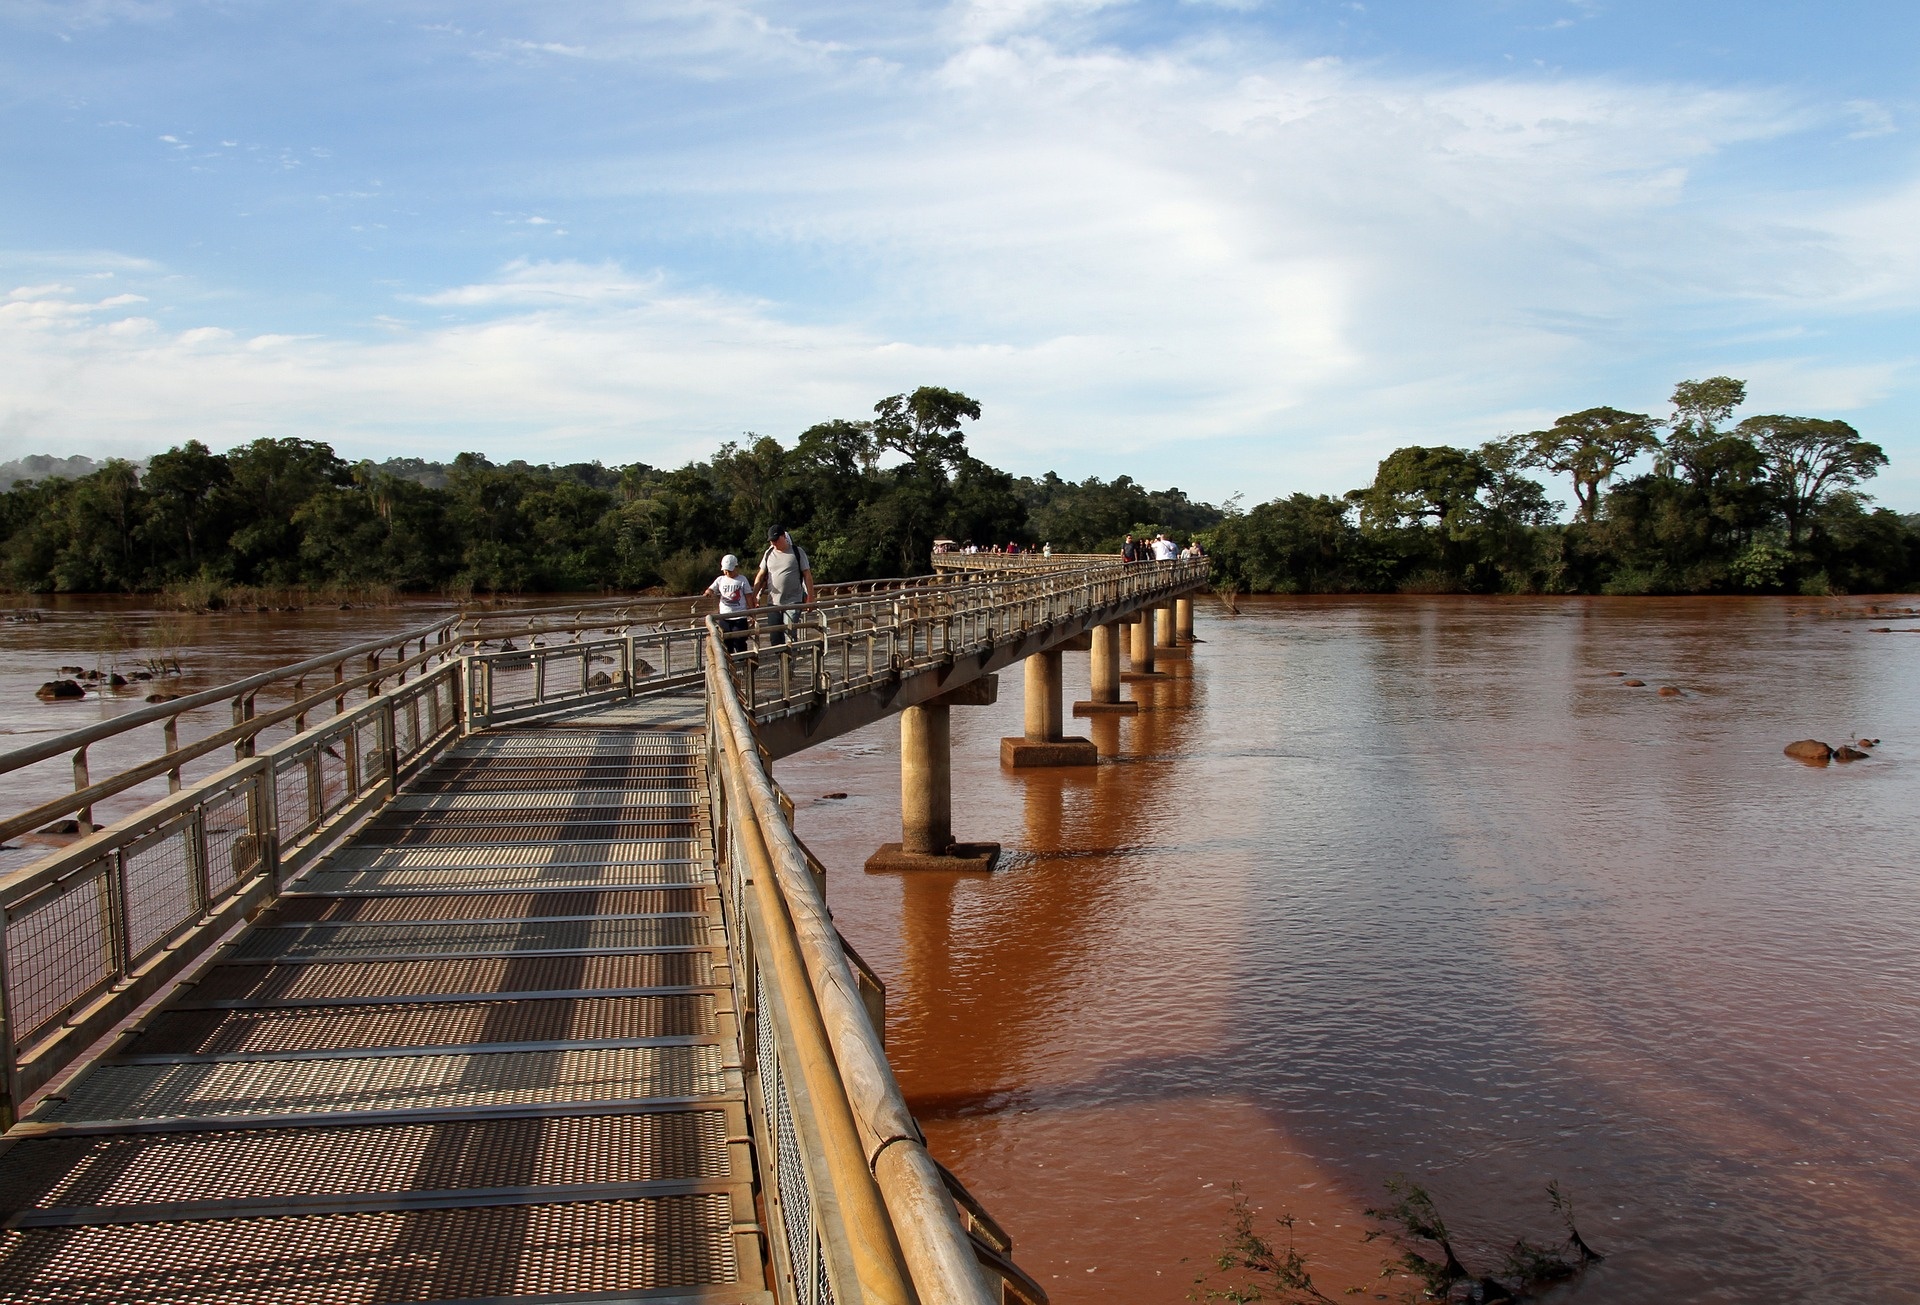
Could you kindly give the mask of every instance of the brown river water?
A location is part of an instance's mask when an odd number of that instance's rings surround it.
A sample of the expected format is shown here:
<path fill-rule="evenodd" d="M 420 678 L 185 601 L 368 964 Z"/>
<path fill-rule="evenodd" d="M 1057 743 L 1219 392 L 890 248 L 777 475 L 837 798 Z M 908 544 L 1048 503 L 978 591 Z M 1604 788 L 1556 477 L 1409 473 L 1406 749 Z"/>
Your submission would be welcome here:
<path fill-rule="evenodd" d="M 1557 1179 L 1604 1262 L 1550 1300 L 1920 1302 L 1920 832 L 1920 637 L 1870 632 L 1920 621 L 1858 618 L 1870 600 L 1352 598 L 1244 601 L 1239 617 L 1203 603 L 1195 652 L 1159 684 L 1128 686 L 1146 711 L 1076 724 L 1104 753 L 1099 768 L 1012 773 L 998 767 L 998 738 L 1021 730 L 1019 674 L 1004 676 L 999 706 L 954 711 L 956 836 L 1004 843 L 1003 869 L 991 876 L 866 876 L 864 857 L 898 833 L 897 728 L 889 721 L 777 764 L 804 837 L 830 868 L 829 897 L 842 929 L 889 983 L 888 1051 L 933 1146 L 1015 1234 L 1017 1256 L 1061 1304 L 1181 1301 L 1216 1249 L 1235 1182 L 1269 1215 L 1294 1214 L 1296 1244 L 1330 1297 L 1403 1299 L 1407 1287 L 1379 1279 L 1384 1244 L 1361 1241 L 1386 1177 L 1403 1172 L 1432 1191 L 1470 1265 L 1490 1271 L 1514 1237 L 1555 1240 L 1544 1184 Z M 40 704 L 31 689 L 152 619 L 132 605 L 66 600 L 41 624 L 0 627 L 0 726 L 21 740 L 119 709 L 111 702 Z M 199 618 L 185 655 L 197 687 L 436 616 L 428 608 Z M 1789 740 L 1882 737 L 1870 760 L 1812 770 L 1780 754 Z M 1069 695 L 1086 697 L 1086 656 L 1067 657 Z"/>

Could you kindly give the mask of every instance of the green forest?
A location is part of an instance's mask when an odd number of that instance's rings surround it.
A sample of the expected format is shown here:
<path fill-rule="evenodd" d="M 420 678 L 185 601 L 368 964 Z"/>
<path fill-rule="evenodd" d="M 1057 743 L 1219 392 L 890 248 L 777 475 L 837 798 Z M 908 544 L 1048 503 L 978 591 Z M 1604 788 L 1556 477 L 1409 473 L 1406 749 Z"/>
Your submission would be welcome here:
<path fill-rule="evenodd" d="M 755 559 L 769 524 L 784 524 L 808 551 L 822 582 L 925 572 L 933 539 L 1040 545 L 1067 552 L 1113 552 L 1128 531 L 1199 539 L 1213 557 L 1215 586 L 1245 592 L 1812 593 L 1900 591 L 1920 582 L 1920 518 L 1873 508 L 1864 487 L 1888 459 L 1844 421 L 1768 414 L 1731 420 L 1746 398 L 1741 381 L 1719 377 L 1678 385 L 1666 417 L 1596 407 L 1472 448 L 1407 445 L 1381 460 L 1373 483 L 1338 497 L 1295 493 L 1245 510 L 1116 480 L 1015 477 L 972 456 L 962 428 L 982 411 L 969 396 L 932 386 L 880 400 L 871 418 L 824 421 L 790 443 L 752 434 L 678 470 L 634 465 L 494 463 L 473 452 L 442 464 L 407 458 L 349 463 L 320 441 L 264 438 L 219 454 L 192 439 L 140 465 L 112 460 L 89 474 L 18 482 L 0 497 L 0 583 L 16 592 L 144 592 L 248 586 L 379 586 L 410 592 L 697 591 L 728 550 Z M 1572 520 L 1541 484 L 1542 475 L 1573 487 Z"/>

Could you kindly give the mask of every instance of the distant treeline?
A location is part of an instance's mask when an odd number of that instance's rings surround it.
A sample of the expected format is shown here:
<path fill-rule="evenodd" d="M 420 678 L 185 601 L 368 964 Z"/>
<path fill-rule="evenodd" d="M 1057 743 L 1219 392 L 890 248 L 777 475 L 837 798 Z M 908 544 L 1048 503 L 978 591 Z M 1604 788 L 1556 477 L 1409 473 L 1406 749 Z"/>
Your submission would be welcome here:
<path fill-rule="evenodd" d="M 1223 513 L 1174 489 L 1153 493 L 1124 476 L 1112 481 L 1016 478 L 971 456 L 960 428 L 981 411 L 966 395 L 931 387 L 881 401 L 872 420 L 835 420 L 809 428 L 789 447 L 763 436 L 724 445 L 711 459 L 669 471 L 649 466 L 495 464 L 471 452 L 442 465 L 411 458 L 348 464 L 323 442 L 264 438 L 221 454 L 193 441 L 137 464 L 110 460 L 89 474 L 22 482 L 0 497 L 0 584 L 26 592 L 217 591 L 221 586 L 388 585 L 411 591 L 699 590 L 711 578 L 724 551 L 757 561 L 769 525 L 784 524 L 809 552 L 818 580 L 845 580 L 925 572 L 934 538 L 991 543 L 1052 541 L 1057 550 L 1116 547 L 1123 533 L 1151 524 L 1185 535 L 1220 523 Z"/>
<path fill-rule="evenodd" d="M 1815 594 L 1912 590 L 1920 581 L 1920 517 L 1873 508 L 1859 487 L 1888 462 L 1883 450 L 1842 421 L 1764 414 L 1727 424 L 1746 396 L 1743 381 L 1717 377 L 1677 385 L 1667 419 L 1602 407 L 1563 416 L 1548 429 L 1492 440 L 1474 449 L 1417 446 L 1398 449 L 1380 463 L 1373 484 L 1338 497 L 1293 494 L 1232 516 L 1205 537 L 1215 558 L 1215 585 L 1254 592 L 1454 592 L 1676 594 L 1728 592 Z M 1564 475 L 1576 491 L 1573 521 L 1557 525 L 1563 510 L 1527 472 Z M 1644 474 L 1616 479 L 1623 468 L 1645 457 L 1652 465 Z"/>
<path fill-rule="evenodd" d="M 1858 592 L 1906 588 L 1920 578 L 1920 520 L 1870 508 L 1859 488 L 1887 459 L 1843 422 L 1772 415 L 1726 424 L 1745 396 L 1741 382 L 1720 378 L 1680 385 L 1668 420 L 1601 407 L 1474 449 L 1405 447 L 1382 460 L 1373 484 L 1338 498 L 1293 494 L 1242 512 L 1119 479 L 1016 478 L 971 456 L 960 428 L 981 411 L 968 396 L 931 386 L 880 401 L 872 419 L 825 421 L 791 444 L 752 435 L 686 467 L 499 464 L 469 452 L 444 465 L 410 458 L 348 464 L 323 442 L 266 438 L 220 454 L 193 440 L 139 465 L 111 460 L 85 475 L 22 481 L 0 496 L 0 582 L 17 591 L 114 592 L 233 586 L 359 585 L 420 592 L 699 589 L 726 551 L 757 560 L 769 524 L 785 524 L 808 551 L 821 581 L 924 573 L 932 541 L 1051 543 L 1056 552 L 1114 551 L 1125 533 L 1199 537 L 1214 556 L 1216 585 L 1254 592 Z M 1563 474 L 1575 485 L 1575 520 L 1558 524 L 1563 510 L 1527 472 Z M 1647 456 L 1648 473 L 1617 480 L 1621 468 Z"/>

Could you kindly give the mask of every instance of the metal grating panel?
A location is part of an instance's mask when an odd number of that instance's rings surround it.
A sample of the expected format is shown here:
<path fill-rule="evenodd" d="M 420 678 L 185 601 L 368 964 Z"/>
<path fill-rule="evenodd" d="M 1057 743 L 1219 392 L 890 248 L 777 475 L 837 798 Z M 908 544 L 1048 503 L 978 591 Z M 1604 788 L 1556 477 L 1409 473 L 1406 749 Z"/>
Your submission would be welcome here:
<path fill-rule="evenodd" d="M 162 1013 L 124 1054 L 144 1056 L 168 1054 L 195 1055 L 470 1045 L 488 1043 L 601 1041 L 713 1035 L 716 1029 L 713 999 L 705 993 L 674 996 L 582 998 L 253 1010 L 197 1010 Z"/>
<path fill-rule="evenodd" d="M 384 821 L 369 827 L 367 837 L 395 846 L 434 847 L 458 846 L 462 844 L 520 842 L 539 843 L 564 840 L 666 838 L 687 838 L 693 831 L 686 821 L 593 821 L 582 819 L 514 824 L 498 822 L 481 825 L 457 825 L 437 819 L 431 823 L 410 825 Z"/>
<path fill-rule="evenodd" d="M 632 1291 L 731 1282 L 736 1277 L 731 1198 L 720 1193 L 618 1201 L 402 1211 L 171 1224 L 17 1230 L 0 1235 L 0 1295 L 21 1305 L 170 1305 L 173 1301 L 232 1305 L 400 1305 L 405 1302 L 472 1300 L 519 1294 Z"/>
<path fill-rule="evenodd" d="M 14 1146 L 0 1170 L 0 1215 L 24 1209 L 91 1208 L 282 1197 L 446 1191 L 479 1188 L 727 1179 L 730 1175 L 726 1114 L 717 1108 L 658 1113 L 443 1120 L 416 1123 L 253 1129 L 208 1132 L 113 1134 L 27 1139 Z"/>
<path fill-rule="evenodd" d="M 466 848 L 443 851 L 390 849 L 362 842 L 342 850 L 329 859 L 332 866 L 342 869 L 427 869 L 470 866 L 507 867 L 511 866 L 647 864 L 665 860 L 693 859 L 699 855 L 698 841 L 692 838 L 627 841 L 583 841 L 530 847 Z"/>
<path fill-rule="evenodd" d="M 545 866 L 498 868 L 486 865 L 374 871 L 318 871 L 301 880 L 301 888 L 317 892 L 384 891 L 468 887 L 527 888 L 533 889 L 597 885 L 646 886 L 692 885 L 711 882 L 711 873 L 696 864 L 688 862 L 656 865 L 559 863 Z"/>
<path fill-rule="evenodd" d="M 625 788 L 542 790 L 472 794 L 452 793 L 407 794 L 395 799 L 387 809 L 394 812 L 514 812 L 516 819 L 557 818 L 589 811 L 597 818 L 610 818 L 619 811 L 630 807 L 643 812 L 656 808 L 683 808 L 697 804 L 697 795 L 686 787 L 663 789 L 629 789 Z"/>
<path fill-rule="evenodd" d="M 677 736 L 612 734 L 593 739 L 583 734 L 556 736 L 545 729 L 531 732 L 507 732 L 475 738 L 448 751 L 447 761 L 500 758 L 520 758 L 563 759 L 576 762 L 641 762 L 662 758 L 699 756 L 699 742 Z"/>
<path fill-rule="evenodd" d="M 681 917 L 627 918 L 463 924 L 422 923 L 315 925 L 298 928 L 254 930 L 236 946 L 234 955 L 246 958 L 293 957 L 342 960 L 358 956 L 449 954 L 468 952 L 579 950 L 705 946 L 709 941 L 705 919 Z"/>
<path fill-rule="evenodd" d="M 275 918 L 277 922 L 374 922 L 579 916 L 693 913 L 703 910 L 705 893 L 693 888 L 665 889 L 652 890 L 618 890 L 532 893 L 522 892 L 342 897 L 294 897 L 281 899 Z"/>
<path fill-rule="evenodd" d="M 702 951 L 603 955 L 502 957 L 451 960 L 368 962 L 281 966 L 230 965 L 214 968 L 190 991 L 194 1000 L 315 1000 L 353 998 L 388 998 L 419 995 L 706 986 L 713 982 L 711 953 Z"/>
<path fill-rule="evenodd" d="M 50 1099 L 35 1118 L 56 1121 L 287 1114 L 671 1097 L 711 1097 L 727 1091 L 721 1049 L 713 1044 L 669 1047 L 614 1048 L 158 1065 L 102 1065 L 83 1075 L 61 1099 Z"/>

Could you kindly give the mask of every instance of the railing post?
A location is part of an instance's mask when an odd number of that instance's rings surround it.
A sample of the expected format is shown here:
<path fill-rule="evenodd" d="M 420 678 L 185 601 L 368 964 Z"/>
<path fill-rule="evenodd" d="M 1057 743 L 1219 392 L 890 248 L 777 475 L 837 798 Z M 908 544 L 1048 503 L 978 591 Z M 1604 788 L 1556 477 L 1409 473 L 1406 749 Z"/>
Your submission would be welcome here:
<path fill-rule="evenodd" d="M 83 791 L 90 786 L 90 776 L 88 760 L 88 747 L 83 745 L 74 753 L 73 762 L 74 792 Z M 84 832 L 90 831 L 92 824 L 92 806 L 88 803 L 77 812 L 77 819 L 85 828 Z"/>
<path fill-rule="evenodd" d="M 163 739 L 166 752 L 170 755 L 178 750 L 178 714 L 167 718 L 163 726 Z M 179 792 L 182 781 L 181 768 L 177 764 L 168 769 L 169 793 Z"/>

